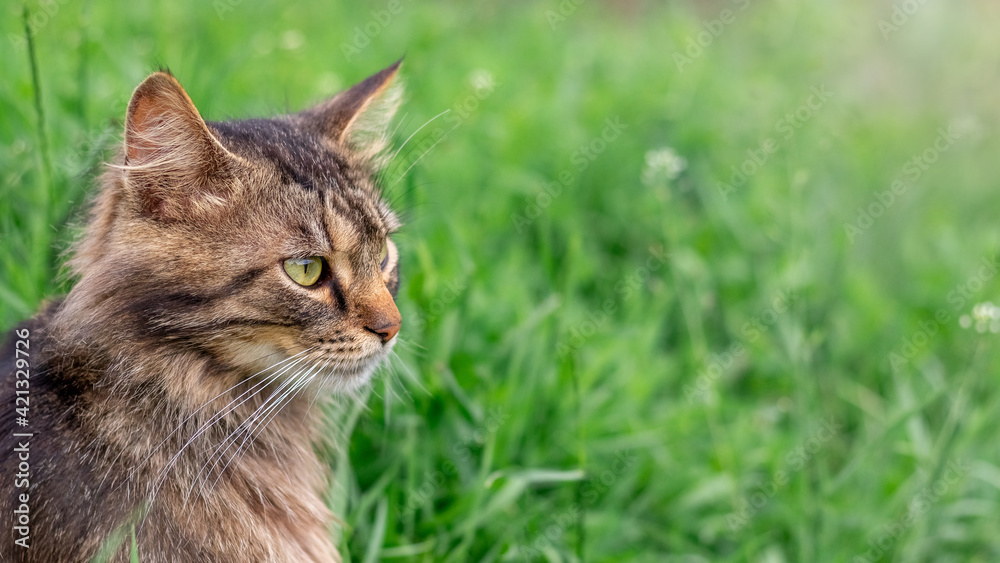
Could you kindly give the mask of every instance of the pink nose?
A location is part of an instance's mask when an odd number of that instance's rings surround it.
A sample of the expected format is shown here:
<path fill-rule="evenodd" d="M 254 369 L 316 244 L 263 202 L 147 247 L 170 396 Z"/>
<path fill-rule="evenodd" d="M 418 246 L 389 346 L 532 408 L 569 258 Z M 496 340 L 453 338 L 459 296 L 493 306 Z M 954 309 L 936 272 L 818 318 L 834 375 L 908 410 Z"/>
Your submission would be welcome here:
<path fill-rule="evenodd" d="M 384 344 L 393 339 L 398 333 L 401 327 L 401 321 L 396 321 L 391 324 L 386 324 L 375 328 L 366 326 L 365 329 L 379 336 Z"/>
<path fill-rule="evenodd" d="M 380 290 L 368 301 L 360 304 L 359 315 L 362 326 L 367 330 L 379 336 L 384 345 L 395 337 L 400 329 L 402 319 L 399 311 L 391 295 L 383 284 Z"/>

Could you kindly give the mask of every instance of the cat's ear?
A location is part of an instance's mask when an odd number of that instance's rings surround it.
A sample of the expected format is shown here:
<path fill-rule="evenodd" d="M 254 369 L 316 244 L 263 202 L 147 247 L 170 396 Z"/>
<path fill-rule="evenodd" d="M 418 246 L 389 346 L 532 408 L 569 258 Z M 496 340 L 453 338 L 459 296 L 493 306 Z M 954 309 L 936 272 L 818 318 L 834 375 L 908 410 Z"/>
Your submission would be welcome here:
<path fill-rule="evenodd" d="M 125 159 L 123 169 L 130 195 L 134 197 L 143 213 L 163 220 L 182 220 L 219 210 L 239 185 L 232 172 L 238 159 L 217 140 L 178 81 L 167 72 L 155 72 L 140 84 L 132 95 L 127 111 L 125 133 Z"/>
<path fill-rule="evenodd" d="M 345 149 L 362 158 L 370 159 L 382 152 L 388 141 L 388 127 L 402 100 L 402 81 L 397 77 L 402 60 L 395 63 L 327 101 L 305 111 L 300 114 L 306 126 L 319 133 L 336 148 Z"/>

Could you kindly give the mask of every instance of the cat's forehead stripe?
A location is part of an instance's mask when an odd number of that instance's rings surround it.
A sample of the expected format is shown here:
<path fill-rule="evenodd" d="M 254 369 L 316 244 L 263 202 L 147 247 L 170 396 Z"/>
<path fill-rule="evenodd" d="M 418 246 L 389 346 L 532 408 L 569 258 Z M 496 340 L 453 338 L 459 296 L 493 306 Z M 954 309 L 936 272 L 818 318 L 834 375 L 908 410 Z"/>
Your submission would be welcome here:
<path fill-rule="evenodd" d="M 321 224 L 321 229 L 331 249 L 335 251 L 339 251 L 357 247 L 357 225 L 348 219 L 346 215 L 337 211 L 335 206 L 330 205 L 330 200 L 335 199 L 329 190 L 319 190 L 319 196 L 322 203 L 317 217 Z"/>
<path fill-rule="evenodd" d="M 348 177 L 348 165 L 340 156 L 329 150 L 318 138 L 303 132 L 292 121 L 277 119 L 253 119 L 244 121 L 212 123 L 213 128 L 231 148 L 269 162 L 278 172 L 283 183 L 296 185 L 308 192 L 316 192 L 321 196 L 324 208 L 332 209 L 342 220 L 333 231 L 327 229 L 327 233 L 345 235 L 344 220 L 351 223 L 358 236 L 375 232 L 383 234 L 396 226 L 387 224 L 386 206 L 371 186 L 358 187 L 359 180 L 352 181 Z"/>
<path fill-rule="evenodd" d="M 346 230 L 351 231 L 355 237 L 362 235 L 373 230 L 381 230 L 381 222 L 377 219 L 373 221 L 371 216 L 364 213 L 364 208 L 370 204 L 370 196 L 359 196 L 352 188 L 340 189 L 323 188 L 319 191 L 324 203 L 323 208 L 335 218 L 328 221 L 332 226 L 336 225 L 338 234 Z M 352 241 L 353 245 L 358 241 Z"/>
<path fill-rule="evenodd" d="M 295 183 L 307 190 L 312 190 L 317 179 L 335 179 L 342 176 L 342 172 L 346 167 L 346 163 L 334 153 L 325 149 L 318 139 L 299 130 L 290 122 L 285 120 L 253 119 L 252 120 L 215 123 L 211 125 L 222 134 L 223 139 L 237 145 L 239 152 L 245 152 L 269 162 L 277 169 L 286 183 Z"/>

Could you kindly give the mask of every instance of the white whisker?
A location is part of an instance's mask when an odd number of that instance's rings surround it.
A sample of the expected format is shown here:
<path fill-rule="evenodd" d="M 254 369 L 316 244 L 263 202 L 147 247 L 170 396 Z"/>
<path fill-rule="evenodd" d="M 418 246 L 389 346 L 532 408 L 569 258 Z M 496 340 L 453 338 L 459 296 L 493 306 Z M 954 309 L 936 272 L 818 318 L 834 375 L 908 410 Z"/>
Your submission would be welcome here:
<path fill-rule="evenodd" d="M 221 469 L 218 476 L 209 488 L 209 492 L 211 492 L 232 462 L 245 452 L 244 447 L 249 448 L 256 438 L 277 415 L 298 390 L 306 386 L 312 374 L 317 369 L 314 363 L 306 372 L 301 372 L 292 378 L 292 383 L 284 393 L 276 399 L 268 409 L 258 415 L 256 413 L 245 422 L 252 422 L 245 430 L 246 436 L 226 463 Z M 234 439 L 225 450 L 218 454 L 217 464 L 222 458 L 225 452 L 235 443 Z M 209 476 L 215 466 L 209 470 Z M 201 489 L 197 494 L 201 495 Z M 319 372 L 324 368 L 320 367 Z"/>
<path fill-rule="evenodd" d="M 324 386 L 320 385 L 317 385 L 315 390 L 313 399 L 310 402 L 309 406 L 306 411 L 305 417 L 310 412 L 318 399 L 320 394 L 324 391 Z M 330 369 L 336 370 L 342 364 L 338 359 Z M 319 371 L 320 375 L 327 366 L 332 360 L 327 360 Z"/>
<path fill-rule="evenodd" d="M 283 367 L 277 372 L 266 377 L 245 391 L 216 413 L 203 424 L 199 428 L 175 454 L 161 470 L 154 482 L 153 492 L 149 496 L 149 504 L 152 505 L 167 475 L 184 451 L 199 437 L 217 422 L 252 398 L 258 388 L 265 386 L 285 373 L 307 358 L 304 354 L 314 348 L 310 348 L 295 355 L 300 357 L 293 362 Z M 244 400 L 239 400 L 246 395 L 248 395 Z"/>
<path fill-rule="evenodd" d="M 451 111 L 448 109 L 443 111 L 435 116 L 431 118 L 412 133 L 403 143 L 391 156 L 389 159 L 390 162 L 395 159 L 398 155 L 413 137 L 418 133 L 425 127 L 440 117 Z"/>
<path fill-rule="evenodd" d="M 405 177 L 408 172 L 431 150 L 435 147 L 449 135 L 453 131 L 457 128 L 457 125 L 451 129 L 447 132 L 418 157 L 396 180 L 390 187 L 390 188 L 394 186 Z"/>
<path fill-rule="evenodd" d="M 232 391 L 244 382 L 294 359 L 299 356 L 308 352 L 316 347 L 311 347 L 265 368 L 248 378 L 242 379 L 227 389 L 223 391 L 208 401 L 200 407 L 191 413 L 182 421 L 156 446 L 155 446 L 143 460 L 130 470 L 127 480 L 131 480 L 134 476 L 135 472 L 141 469 L 150 458 L 175 434 L 193 417 L 203 409 L 221 397 Z M 100 490 L 110 471 L 110 468 L 102 480 L 98 490 Z M 259 360 L 274 354 L 274 353 L 257 358 Z M 120 452 L 114 461 L 116 462 L 123 452 Z"/>
<path fill-rule="evenodd" d="M 296 375 L 290 376 L 280 383 L 270 396 L 263 401 L 247 419 L 242 422 L 231 432 L 226 437 L 212 452 L 206 461 L 192 480 L 191 487 L 184 499 L 184 507 L 198 483 L 201 475 L 208 467 L 209 478 L 212 471 L 218 464 L 224 454 L 228 450 L 238 437 L 245 425 L 254 420 L 263 409 L 265 409 L 273 398 L 283 392 L 285 388 L 290 386 L 299 372 Z M 203 490 L 204 484 L 199 487 L 198 495 Z M 211 468 L 209 468 L 209 463 L 212 463 Z M 215 459 L 214 463 L 211 462 Z"/>

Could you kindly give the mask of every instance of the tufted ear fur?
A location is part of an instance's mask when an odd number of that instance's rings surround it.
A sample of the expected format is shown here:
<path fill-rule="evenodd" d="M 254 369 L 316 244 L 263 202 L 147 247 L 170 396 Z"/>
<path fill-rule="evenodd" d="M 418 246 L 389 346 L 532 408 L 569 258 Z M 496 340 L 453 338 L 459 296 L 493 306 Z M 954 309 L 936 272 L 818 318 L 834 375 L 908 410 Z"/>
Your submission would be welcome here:
<path fill-rule="evenodd" d="M 364 160 L 377 165 L 374 161 L 387 145 L 388 126 L 402 101 L 402 83 L 397 76 L 402 59 L 329 100 L 300 113 L 301 118 L 307 126 L 320 134 L 336 148 L 347 149 Z"/>
<path fill-rule="evenodd" d="M 129 103 L 126 120 L 124 169 L 128 196 L 136 202 L 141 213 L 162 220 L 180 220 L 191 219 L 220 209 L 239 187 L 232 170 L 239 159 L 223 147 L 209 129 L 185 91 L 173 76 L 165 72 L 155 72 L 138 86 Z"/>

